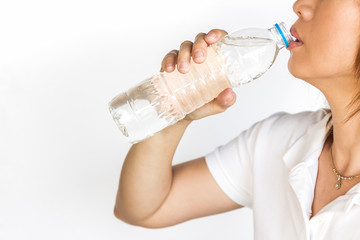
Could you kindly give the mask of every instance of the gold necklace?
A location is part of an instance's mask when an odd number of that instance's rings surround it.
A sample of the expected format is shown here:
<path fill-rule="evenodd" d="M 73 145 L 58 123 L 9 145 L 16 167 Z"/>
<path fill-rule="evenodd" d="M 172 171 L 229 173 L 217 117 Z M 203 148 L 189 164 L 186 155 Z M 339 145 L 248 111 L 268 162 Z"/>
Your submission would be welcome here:
<path fill-rule="evenodd" d="M 349 177 L 342 176 L 337 170 L 335 167 L 334 161 L 332 153 L 332 146 L 330 151 L 333 167 L 333 172 L 337 175 L 338 179 L 337 183 L 335 185 L 335 189 L 337 189 L 337 190 L 341 188 L 342 180 L 352 180 L 352 179 L 360 177 L 360 175 L 353 176 Z"/>

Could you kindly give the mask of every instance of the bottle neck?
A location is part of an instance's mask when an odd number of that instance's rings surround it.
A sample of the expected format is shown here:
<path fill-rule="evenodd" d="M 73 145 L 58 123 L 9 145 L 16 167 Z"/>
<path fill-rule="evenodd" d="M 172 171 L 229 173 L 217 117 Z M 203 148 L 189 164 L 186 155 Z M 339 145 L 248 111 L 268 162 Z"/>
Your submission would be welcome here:
<path fill-rule="evenodd" d="M 273 28 L 268 29 L 271 33 L 273 37 L 274 40 L 279 48 L 280 49 L 284 47 L 288 47 L 291 42 L 294 41 L 294 40 L 290 33 L 283 22 L 279 23 L 281 24 L 275 24 Z"/>

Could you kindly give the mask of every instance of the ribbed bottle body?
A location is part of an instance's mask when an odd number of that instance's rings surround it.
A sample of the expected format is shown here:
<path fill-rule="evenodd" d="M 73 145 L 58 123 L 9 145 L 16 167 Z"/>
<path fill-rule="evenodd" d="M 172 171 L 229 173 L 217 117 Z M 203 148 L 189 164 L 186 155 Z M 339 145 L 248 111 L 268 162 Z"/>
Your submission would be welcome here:
<path fill-rule="evenodd" d="M 224 89 L 231 87 L 231 83 L 228 78 L 223 68 L 223 64 L 218 45 L 215 44 L 208 47 L 207 52 L 207 60 L 201 64 L 197 64 L 191 61 L 189 73 L 183 74 L 176 70 L 170 73 L 165 72 L 157 74 L 125 92 L 115 97 L 109 104 L 110 111 L 116 123 L 129 142 L 135 143 L 145 139 L 168 126 L 173 124 L 182 119 L 188 114 L 214 99 Z"/>
<path fill-rule="evenodd" d="M 170 73 L 161 73 L 154 76 L 151 81 L 152 81 L 159 94 L 167 99 L 166 101 L 169 105 L 173 115 L 175 115 L 177 120 L 184 118 L 186 114 L 190 113 L 213 99 L 224 89 L 231 87 L 231 84 L 223 68 L 221 57 L 218 53 L 219 47 L 216 45 L 212 45 L 207 48 L 207 60 L 201 64 L 197 64 L 191 61 L 189 73 L 183 74 L 176 70 Z"/>
<path fill-rule="evenodd" d="M 226 36 L 215 44 L 208 46 L 206 60 L 203 64 L 190 63 L 190 71 L 184 75 L 176 70 L 170 73 L 163 72 L 157 74 L 114 98 L 109 105 L 110 111 L 116 123 L 129 142 L 136 143 L 147 138 L 182 119 L 187 115 L 217 97 L 220 92 L 227 88 L 236 87 L 258 78 L 269 69 L 275 60 L 280 49 L 288 45 L 293 39 L 283 23 L 276 24 L 270 29 L 251 28 L 243 29 Z"/>

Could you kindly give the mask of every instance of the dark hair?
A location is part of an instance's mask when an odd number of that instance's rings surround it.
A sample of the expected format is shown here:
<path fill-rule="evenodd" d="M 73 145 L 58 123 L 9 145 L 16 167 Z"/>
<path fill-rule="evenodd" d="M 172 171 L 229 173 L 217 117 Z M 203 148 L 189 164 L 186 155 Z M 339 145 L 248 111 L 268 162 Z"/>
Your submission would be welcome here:
<path fill-rule="evenodd" d="M 347 122 L 348 121 L 358 113 L 360 112 L 360 48 L 358 45 L 358 50 L 356 58 L 354 64 L 353 68 L 354 70 L 356 82 L 359 87 L 359 89 L 350 102 L 348 103 L 347 108 L 349 109 L 353 108 L 354 110 L 351 111 L 346 118 L 345 122 Z"/>
<path fill-rule="evenodd" d="M 352 99 L 348 104 L 347 107 L 349 110 L 353 108 L 353 110 L 349 113 L 344 122 L 346 122 L 348 121 L 358 113 L 360 112 L 360 43 L 359 43 L 357 55 L 355 60 L 353 68 L 354 70 L 356 82 L 359 87 L 359 89 Z M 327 138 L 328 136 L 333 134 L 333 125 L 331 125 L 331 127 L 328 132 L 327 134 Z M 331 115 L 327 123 L 327 125 L 331 123 L 329 122 L 332 122 L 332 115 Z M 331 109 L 326 109 L 324 110 L 328 113 L 331 113 Z"/>
<path fill-rule="evenodd" d="M 332 120 L 332 116 L 331 114 L 326 124 L 326 128 L 328 128 L 330 124 L 331 125 L 330 127 L 326 134 L 325 139 L 329 138 L 328 137 L 333 135 L 333 129 Z M 326 108 L 322 109 L 327 113 L 325 114 L 331 113 L 331 109 Z"/>

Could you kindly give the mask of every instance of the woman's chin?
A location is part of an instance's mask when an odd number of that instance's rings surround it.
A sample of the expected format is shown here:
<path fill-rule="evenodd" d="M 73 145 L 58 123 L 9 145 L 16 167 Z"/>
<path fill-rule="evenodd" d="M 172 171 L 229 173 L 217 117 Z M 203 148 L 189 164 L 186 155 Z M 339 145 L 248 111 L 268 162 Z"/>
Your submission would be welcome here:
<path fill-rule="evenodd" d="M 290 63 L 289 61 L 288 68 L 288 69 L 291 75 L 297 78 L 299 78 L 300 74 L 297 68 L 290 64 Z"/>
<path fill-rule="evenodd" d="M 306 78 L 304 69 L 299 66 L 299 64 L 297 64 L 293 61 L 290 59 L 288 63 L 288 69 L 291 75 L 293 75 L 295 78 L 304 79 Z"/>

